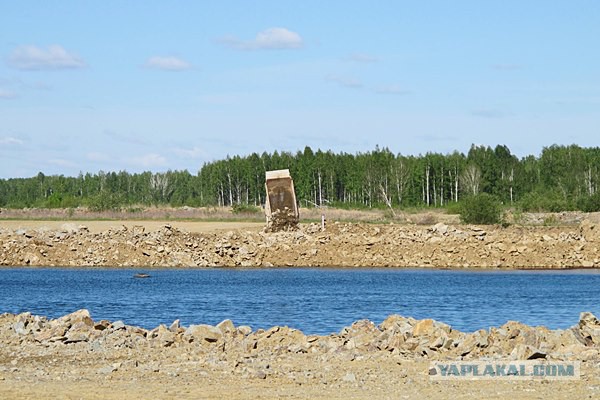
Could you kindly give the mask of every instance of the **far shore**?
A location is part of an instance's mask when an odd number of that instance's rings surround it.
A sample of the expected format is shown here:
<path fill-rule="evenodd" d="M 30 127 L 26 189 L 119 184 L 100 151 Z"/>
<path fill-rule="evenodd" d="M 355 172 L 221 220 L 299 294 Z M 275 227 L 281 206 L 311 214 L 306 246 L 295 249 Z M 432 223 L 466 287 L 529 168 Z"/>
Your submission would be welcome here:
<path fill-rule="evenodd" d="M 600 226 L 594 222 L 595 215 L 575 215 L 579 219 L 564 225 L 544 225 L 476 226 L 428 219 L 426 224 L 404 223 L 376 223 L 327 221 L 324 231 L 319 223 L 301 223 L 298 230 L 266 234 L 263 222 L 224 221 L 134 220 L 0 220 L 0 266 L 154 268 L 251 267 L 419 268 L 475 270 L 497 270 L 512 269 L 537 270 L 594 269 L 600 267 Z"/>
<path fill-rule="evenodd" d="M 0 220 L 0 228 L 15 230 L 38 230 L 38 229 L 55 231 L 60 230 L 67 226 L 71 225 L 75 227 L 82 226 L 87 227 L 90 233 L 98 233 L 125 226 L 126 228 L 131 229 L 137 226 L 142 226 L 149 231 L 157 230 L 166 225 L 170 225 L 180 230 L 192 233 L 199 233 L 216 232 L 226 230 L 243 229 L 247 230 L 258 231 L 264 227 L 264 223 L 260 222 L 226 221 L 192 221 L 170 220 L 86 220 L 82 219 L 78 220 L 14 220 Z"/>

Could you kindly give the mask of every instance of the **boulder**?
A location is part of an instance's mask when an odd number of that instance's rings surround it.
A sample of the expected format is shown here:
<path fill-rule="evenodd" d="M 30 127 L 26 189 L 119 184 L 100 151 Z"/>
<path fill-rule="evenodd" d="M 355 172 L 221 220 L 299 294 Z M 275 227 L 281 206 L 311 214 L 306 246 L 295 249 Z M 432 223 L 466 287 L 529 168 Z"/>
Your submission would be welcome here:
<path fill-rule="evenodd" d="M 123 321 L 119 320 L 112 323 L 111 326 L 112 331 L 114 331 L 127 328 Z"/>
<path fill-rule="evenodd" d="M 406 339 L 404 335 L 400 333 L 396 333 L 389 336 L 385 342 L 383 343 L 382 348 L 391 352 L 397 352 L 403 349 Z"/>
<path fill-rule="evenodd" d="M 222 332 L 219 328 L 209 325 L 202 324 L 198 325 L 190 325 L 184 333 L 184 337 L 185 337 L 194 341 L 203 342 L 207 342 L 212 343 L 216 342 L 224 336 Z"/>
<path fill-rule="evenodd" d="M 399 315 L 391 315 L 382 322 L 379 326 L 381 330 L 385 331 L 400 332 L 403 334 L 407 334 L 408 332 L 412 332 L 414 324 L 418 321 L 414 320 L 416 319 L 403 317 Z"/>
<path fill-rule="evenodd" d="M 513 351 L 509 354 L 509 359 L 514 360 L 524 360 L 545 359 L 547 354 L 539 349 L 535 348 L 535 347 L 523 344 L 519 344 L 514 347 Z"/>
<path fill-rule="evenodd" d="M 240 326 L 237 328 L 237 332 L 241 334 L 242 336 L 246 336 L 252 333 L 252 328 L 249 326 L 243 325 L 245 326 Z"/>
<path fill-rule="evenodd" d="M 431 319 L 423 319 L 425 320 L 418 321 L 414 326 L 412 331 L 412 335 L 413 337 L 422 336 L 429 336 L 433 333 L 434 329 L 434 321 Z"/>
<path fill-rule="evenodd" d="M 466 356 L 473 352 L 477 347 L 478 339 L 473 335 L 467 335 L 461 340 L 457 341 L 456 354 L 462 357 Z"/>
<path fill-rule="evenodd" d="M 226 334 L 233 334 L 236 330 L 236 329 L 233 323 L 230 319 L 226 319 L 215 326 L 225 335 Z"/>
<path fill-rule="evenodd" d="M 440 234 L 441 235 L 445 235 L 448 231 L 449 226 L 440 222 L 434 225 L 431 230 L 436 233 Z"/>
<path fill-rule="evenodd" d="M 577 330 L 578 332 L 584 340 L 586 345 L 596 345 L 600 344 L 600 323 L 596 316 L 589 312 L 582 312 L 580 315 L 579 322 L 577 326 Z"/>
<path fill-rule="evenodd" d="M 596 242 L 599 234 L 599 228 L 593 223 L 587 219 L 584 219 L 580 224 L 580 234 L 584 237 L 586 242 Z"/>
<path fill-rule="evenodd" d="M 490 342 L 490 337 L 489 333 L 485 330 L 481 329 L 473 333 L 473 336 L 475 340 L 475 345 L 480 348 L 486 348 L 489 346 Z"/>
<path fill-rule="evenodd" d="M 94 332 L 91 330 L 79 330 L 71 331 L 70 329 L 70 331 L 66 333 L 64 342 L 65 344 L 81 342 L 88 342 L 93 334 Z"/>
<path fill-rule="evenodd" d="M 166 325 L 161 324 L 156 328 L 149 333 L 149 337 L 157 343 L 162 347 L 168 347 L 172 345 L 176 341 L 177 337 L 175 333 L 165 326 Z"/>
<path fill-rule="evenodd" d="M 51 321 L 51 324 L 64 325 L 67 329 L 76 324 L 81 323 L 90 327 L 94 327 L 94 323 L 90 315 L 89 311 L 85 309 L 81 309 L 70 314 L 68 314 L 55 320 Z"/>
<path fill-rule="evenodd" d="M 29 330 L 24 327 L 26 326 L 24 321 L 18 321 L 13 324 L 13 329 L 17 335 L 25 335 L 29 333 Z"/>
<path fill-rule="evenodd" d="M 176 333 L 179 331 L 180 327 L 180 321 L 181 320 L 177 319 L 168 327 L 169 331 Z"/>
<path fill-rule="evenodd" d="M 39 342 L 43 342 L 50 341 L 50 342 L 66 340 L 65 334 L 68 328 L 64 325 L 56 324 L 50 324 L 45 329 L 34 335 L 34 340 Z"/>

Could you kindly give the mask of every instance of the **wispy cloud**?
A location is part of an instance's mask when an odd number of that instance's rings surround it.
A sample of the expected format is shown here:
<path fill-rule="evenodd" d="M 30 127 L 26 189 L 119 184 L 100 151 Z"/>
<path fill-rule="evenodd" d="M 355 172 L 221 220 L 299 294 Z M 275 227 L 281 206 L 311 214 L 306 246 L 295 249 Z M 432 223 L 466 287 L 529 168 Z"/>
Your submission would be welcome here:
<path fill-rule="evenodd" d="M 219 39 L 219 43 L 238 50 L 271 50 L 294 49 L 298 49 L 304 47 L 304 42 L 301 36 L 297 33 L 281 27 L 273 27 L 258 33 L 253 40 L 243 40 L 233 36 L 227 36 Z"/>
<path fill-rule="evenodd" d="M 145 168 L 160 167 L 166 166 L 168 162 L 166 158 L 158 154 L 152 153 L 140 156 L 131 158 L 130 162 L 132 165 Z"/>
<path fill-rule="evenodd" d="M 0 146 L 20 146 L 24 144 L 25 143 L 21 140 L 13 137 L 7 136 L 9 137 L 0 137 Z"/>
<path fill-rule="evenodd" d="M 344 60 L 352 62 L 361 63 L 374 63 L 379 61 L 380 60 L 376 57 L 365 53 L 353 53 L 343 58 L 345 59 Z"/>
<path fill-rule="evenodd" d="M 191 69 L 192 65 L 186 61 L 180 58 L 172 56 L 153 56 L 148 59 L 144 65 L 148 68 L 158 69 L 162 70 L 173 71 L 181 71 Z"/>
<path fill-rule="evenodd" d="M 344 87 L 356 89 L 362 88 L 363 86 L 362 82 L 356 78 L 340 76 L 332 74 L 325 77 L 327 81 L 336 83 Z"/>
<path fill-rule="evenodd" d="M 398 85 L 392 85 L 394 84 L 390 85 L 385 85 L 376 87 L 373 89 L 376 93 L 380 94 L 399 95 L 407 95 L 411 93 L 409 90 L 403 88 Z"/>
<path fill-rule="evenodd" d="M 8 59 L 8 63 L 11 67 L 22 70 L 43 70 L 74 69 L 83 68 L 87 65 L 80 57 L 67 51 L 62 47 L 58 45 L 51 45 L 44 49 L 33 45 L 28 45 L 15 48 Z"/>
<path fill-rule="evenodd" d="M 201 147 L 196 146 L 192 148 L 172 148 L 173 153 L 179 157 L 184 158 L 193 159 L 204 158 L 208 156 L 207 152 Z"/>
<path fill-rule="evenodd" d="M 479 110 L 474 110 L 470 113 L 474 116 L 482 118 L 491 119 L 495 119 L 507 117 L 509 115 L 504 112 L 500 110 L 494 109 L 477 109 Z"/>
<path fill-rule="evenodd" d="M 0 88 L 0 99 L 10 100 L 11 99 L 15 99 L 17 96 L 18 95 L 14 92 L 10 90 Z"/>

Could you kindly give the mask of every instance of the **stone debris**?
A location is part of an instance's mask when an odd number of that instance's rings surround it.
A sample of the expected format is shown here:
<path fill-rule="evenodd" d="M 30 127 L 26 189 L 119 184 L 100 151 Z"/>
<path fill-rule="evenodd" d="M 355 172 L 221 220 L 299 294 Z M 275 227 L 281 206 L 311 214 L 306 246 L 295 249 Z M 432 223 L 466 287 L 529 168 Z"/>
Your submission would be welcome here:
<path fill-rule="evenodd" d="M 271 213 L 271 215 L 265 228 L 265 232 L 293 231 L 298 229 L 299 219 L 295 211 L 286 207 L 283 209 L 279 209 Z"/>
<path fill-rule="evenodd" d="M 212 266 L 247 267 L 276 266 L 311 266 L 461 268 L 592 268 L 600 266 L 599 227 L 587 220 L 576 226 L 514 226 L 507 228 L 496 226 L 447 225 L 440 223 L 428 227 L 419 225 L 373 225 L 361 223 L 330 223 L 325 231 L 316 223 L 298 225 L 285 217 L 275 232 L 264 232 L 241 230 L 210 233 L 187 233 L 167 224 L 155 231 L 147 231 L 141 227 L 128 228 L 124 226 L 93 234 L 84 226 L 69 225 L 58 231 L 44 230 L 0 230 L 0 266 L 71 266 L 75 267 L 96 266 L 121 267 L 208 267 Z"/>
<path fill-rule="evenodd" d="M 379 325 L 367 320 L 362 320 L 327 336 L 312 335 L 307 336 L 301 331 L 284 326 L 276 326 L 266 330 L 260 329 L 253 331 L 248 327 L 241 326 L 236 328 L 232 321 L 226 320 L 216 326 L 200 324 L 182 328 L 177 320 L 169 327 L 162 325 L 150 330 L 124 324 L 120 320 L 113 323 L 106 321 L 94 322 L 86 309 L 52 320 L 28 313 L 0 315 L 0 339 L 3 346 L 18 346 L 24 353 L 35 353 L 36 349 L 42 352 L 49 346 L 60 352 L 62 348 L 103 353 L 125 349 L 142 352 L 149 348 L 178 348 L 191 353 L 198 351 L 210 358 L 225 354 L 238 360 L 237 365 L 244 365 L 253 360 L 277 358 L 282 355 L 318 354 L 325 359 L 338 358 L 349 361 L 366 357 L 374 357 L 390 354 L 410 359 L 449 360 L 531 360 L 535 359 L 558 360 L 583 360 L 600 361 L 600 321 L 591 313 L 583 312 L 577 325 L 565 330 L 550 330 L 544 327 L 531 327 L 518 322 L 510 321 L 501 326 L 469 333 L 454 330 L 451 326 L 431 319 L 417 320 L 397 315 L 390 316 Z M 255 365 L 253 374 L 264 380 L 271 372 L 266 366 Z M 122 365 L 110 364 L 98 369 L 99 374 L 110 374 L 120 369 Z M 355 382 L 358 378 L 347 374 L 342 380 L 346 382 Z"/>

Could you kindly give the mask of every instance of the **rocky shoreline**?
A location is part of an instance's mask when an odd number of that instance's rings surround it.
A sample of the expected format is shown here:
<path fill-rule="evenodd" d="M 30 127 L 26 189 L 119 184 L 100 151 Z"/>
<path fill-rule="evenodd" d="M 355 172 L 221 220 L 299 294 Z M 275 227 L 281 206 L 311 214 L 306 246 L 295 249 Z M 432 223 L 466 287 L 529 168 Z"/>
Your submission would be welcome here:
<path fill-rule="evenodd" d="M 247 358 L 253 355 L 264 359 L 282 354 L 316 354 L 326 359 L 384 355 L 390 354 L 406 358 L 437 360 L 471 360 L 475 359 L 500 360 L 531 360 L 536 359 L 559 360 L 600 361 L 600 321 L 591 312 L 581 312 L 578 324 L 566 329 L 552 330 L 542 326 L 533 327 L 514 321 L 487 330 L 483 329 L 470 333 L 461 332 L 444 323 L 430 319 L 417 320 L 410 317 L 391 315 L 378 325 L 368 320 L 360 320 L 331 335 L 305 335 L 302 331 L 285 326 L 254 330 L 249 326 L 235 326 L 231 320 L 225 320 L 215 326 L 203 324 L 183 327 L 177 319 L 168 326 L 163 325 L 150 329 L 127 325 L 121 321 L 93 320 L 88 310 L 82 309 L 56 319 L 24 313 L 0 315 L 0 339 L 4 346 L 18 348 L 23 352 L 43 353 L 48 349 L 76 349 L 80 351 L 105 353 L 110 352 L 141 353 L 158 348 L 177 348 L 202 349 L 204 354 L 215 358 L 222 354 L 239 358 Z M 233 367 L 242 372 L 252 371 L 238 364 Z"/>
<path fill-rule="evenodd" d="M 101 387 L 122 385 L 134 397 L 158 382 L 171 389 L 169 398 L 216 397 L 241 398 L 271 396 L 342 398 L 350 393 L 395 398 L 399 389 L 410 397 L 449 397 L 478 393 L 492 398 L 505 396 L 508 390 L 524 391 L 536 396 L 546 393 L 549 398 L 557 398 L 556 389 L 545 380 L 532 383 L 505 382 L 449 383 L 442 387 L 430 380 L 429 362 L 435 360 L 574 360 L 582 363 L 582 378 L 576 382 L 561 383 L 561 396 L 569 392 L 579 398 L 584 394 L 599 394 L 600 323 L 594 315 L 584 312 L 575 326 L 564 330 L 551 330 L 544 327 L 532 327 L 516 322 L 471 333 L 460 332 L 443 323 L 429 319 L 419 320 L 393 315 L 378 325 L 364 319 L 327 336 L 307 335 L 293 328 L 279 326 L 253 331 L 249 326 L 236 326 L 228 319 L 215 326 L 201 325 L 181 326 L 178 320 L 149 330 L 127 325 L 120 321 L 94 321 L 86 309 L 53 320 L 29 314 L 0 314 L 0 394 L 28 393 L 35 398 L 36 387 L 46 390 L 46 395 L 79 389 L 94 382 Z M 104 389 L 99 397 L 111 397 Z M 238 387 L 244 387 L 250 391 L 236 392 Z M 205 390 L 194 392 L 189 385 Z M 252 389 L 263 388 L 252 395 Z M 115 398 L 126 398 L 123 392 Z M 61 381 L 61 387 L 52 386 Z"/>
<path fill-rule="evenodd" d="M 0 266 L 145 267 L 265 267 L 280 266 L 467 268 L 559 269 L 572 268 L 595 268 L 600 266 L 600 226 L 585 220 L 576 226 L 481 226 L 436 224 L 431 226 L 401 224 L 331 223 L 323 232 L 319 224 L 301 224 L 299 230 L 269 233 L 242 229 L 204 233 L 189 233 L 168 224 L 157 230 L 147 230 L 141 225 L 128 228 L 123 226 L 93 234 L 85 225 L 64 224 L 61 229 L 8 229 L 0 227 Z"/>

